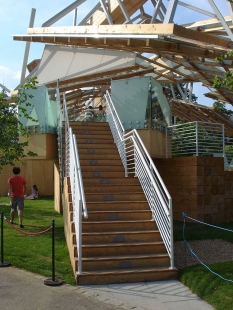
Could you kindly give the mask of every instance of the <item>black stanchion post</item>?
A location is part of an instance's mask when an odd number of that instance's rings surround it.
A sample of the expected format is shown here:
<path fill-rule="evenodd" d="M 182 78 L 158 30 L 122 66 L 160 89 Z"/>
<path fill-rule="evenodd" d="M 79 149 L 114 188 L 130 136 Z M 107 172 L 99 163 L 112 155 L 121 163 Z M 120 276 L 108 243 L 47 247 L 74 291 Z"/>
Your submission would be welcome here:
<path fill-rule="evenodd" d="M 4 215 L 3 217 L 3 212 L 1 212 L 1 258 L 0 267 L 7 267 L 11 265 L 11 263 L 9 262 L 4 261 L 4 249 L 3 244 L 4 246 L 3 239 L 3 219 Z"/>
<path fill-rule="evenodd" d="M 55 222 L 56 221 L 52 220 L 52 278 L 46 279 L 44 282 L 45 285 L 52 286 L 57 286 L 63 284 L 64 281 L 58 278 L 55 278 Z"/>

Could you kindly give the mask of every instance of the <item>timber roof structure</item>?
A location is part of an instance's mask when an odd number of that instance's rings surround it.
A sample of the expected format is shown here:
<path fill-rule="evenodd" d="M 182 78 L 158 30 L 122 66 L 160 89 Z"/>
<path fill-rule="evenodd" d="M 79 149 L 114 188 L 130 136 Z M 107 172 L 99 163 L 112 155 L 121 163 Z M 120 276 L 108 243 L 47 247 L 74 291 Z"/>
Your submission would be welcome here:
<path fill-rule="evenodd" d="M 176 0 L 100 0 L 87 15 L 83 17 L 77 26 L 53 27 L 54 23 L 70 11 L 75 9 L 84 2 L 79 0 L 69 6 L 46 22 L 39 28 L 28 28 L 27 34 L 13 35 L 13 40 L 31 42 L 60 46 L 64 46 L 111 51 L 120 51 L 133 53 L 136 59 L 134 64 L 117 69 L 110 68 L 104 72 L 79 75 L 70 77 L 59 78 L 60 93 L 66 92 L 68 104 L 80 108 L 87 102 L 103 95 L 113 79 L 123 79 L 145 75 L 150 75 L 162 84 L 173 86 L 179 84 L 185 84 L 191 89 L 194 82 L 200 82 L 209 89 L 206 97 L 233 105 L 233 94 L 228 88 L 222 88 L 218 91 L 212 87 L 215 75 L 224 79 L 224 73 L 233 69 L 233 60 L 225 58 L 221 63 L 215 59 L 228 51 L 232 51 L 233 43 L 232 23 L 233 5 L 229 0 L 221 0 L 222 4 L 228 7 L 229 15 L 223 17 L 214 0 L 202 0 L 203 4 L 209 4 L 208 11 L 192 5 L 189 0 L 183 2 Z M 194 12 L 207 18 L 201 20 L 182 24 L 182 18 L 178 19 L 180 24 L 174 23 L 176 13 L 180 7 Z M 178 107 L 182 105 L 183 109 L 189 104 L 190 115 L 197 116 L 190 102 L 186 101 L 186 95 L 182 93 L 183 100 L 179 103 L 174 104 L 176 113 L 182 116 Z M 48 87 L 55 87 L 59 84 L 55 79 L 46 83 Z M 207 115 L 212 118 L 212 112 Z"/>

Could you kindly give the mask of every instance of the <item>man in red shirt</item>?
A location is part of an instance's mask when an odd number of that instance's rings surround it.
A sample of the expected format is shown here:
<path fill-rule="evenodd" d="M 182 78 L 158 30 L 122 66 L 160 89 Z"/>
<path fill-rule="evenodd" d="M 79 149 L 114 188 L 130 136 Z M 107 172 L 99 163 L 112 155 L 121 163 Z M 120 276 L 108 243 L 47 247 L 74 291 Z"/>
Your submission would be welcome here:
<path fill-rule="evenodd" d="M 10 198 L 11 202 L 11 211 L 10 215 L 11 219 L 10 221 L 13 225 L 14 215 L 15 217 L 15 212 L 18 211 L 18 216 L 19 220 L 20 228 L 24 228 L 23 224 L 22 223 L 24 204 L 24 196 L 26 181 L 24 178 L 19 175 L 20 173 L 20 168 L 18 167 L 14 167 L 12 171 L 13 171 L 14 176 L 8 179 L 9 191 Z"/>

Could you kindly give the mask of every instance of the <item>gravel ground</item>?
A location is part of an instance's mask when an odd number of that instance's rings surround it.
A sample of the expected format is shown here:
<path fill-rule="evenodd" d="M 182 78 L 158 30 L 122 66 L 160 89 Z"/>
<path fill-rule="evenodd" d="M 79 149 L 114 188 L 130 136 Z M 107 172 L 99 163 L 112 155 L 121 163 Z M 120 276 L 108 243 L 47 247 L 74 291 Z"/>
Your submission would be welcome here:
<path fill-rule="evenodd" d="M 211 264 L 219 262 L 225 262 L 233 260 L 233 243 L 228 242 L 221 239 L 211 239 L 207 240 L 203 240 L 193 241 L 188 242 L 190 246 L 193 251 L 199 258 L 203 263 L 207 264 Z M 184 241 L 174 242 L 174 252 L 175 268 L 181 269 L 190 266 L 200 264 L 196 257 L 192 255 L 187 245 Z"/>

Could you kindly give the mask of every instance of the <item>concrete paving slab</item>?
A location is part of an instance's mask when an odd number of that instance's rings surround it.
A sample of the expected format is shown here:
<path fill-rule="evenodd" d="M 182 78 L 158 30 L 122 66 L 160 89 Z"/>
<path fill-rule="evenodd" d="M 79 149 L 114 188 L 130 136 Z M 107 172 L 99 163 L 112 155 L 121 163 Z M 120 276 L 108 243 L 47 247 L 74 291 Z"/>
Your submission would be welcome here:
<path fill-rule="evenodd" d="M 144 283 L 145 282 L 137 283 L 102 285 L 82 286 L 73 286 L 65 284 L 58 286 L 46 286 L 44 283 L 45 277 L 38 275 L 13 267 L 2 267 L 0 270 L 0 283 L 1 309 L 8 310 L 13 310 L 17 309 L 24 310 L 56 310 L 72 309 L 87 310 L 94 310 L 98 309 L 105 310 L 195 310 L 211 310 L 213 308 L 194 294 L 186 287 L 182 285 L 179 281 L 164 281 Z"/>
<path fill-rule="evenodd" d="M 93 290 L 101 296 L 105 296 L 105 298 L 111 296 L 119 300 L 122 300 L 127 308 L 134 309 L 138 308 L 146 310 L 167 310 L 180 309 L 178 310 L 187 309 L 191 310 L 195 309 L 206 310 L 210 310 L 214 308 L 202 300 L 194 294 L 185 286 L 180 282 L 176 280 L 172 280 L 170 281 L 166 281 L 133 283 L 121 284 L 111 284 L 107 286 L 101 286 L 103 285 L 95 286 L 85 286 L 86 290 L 87 289 Z"/>

